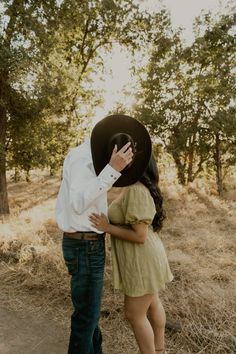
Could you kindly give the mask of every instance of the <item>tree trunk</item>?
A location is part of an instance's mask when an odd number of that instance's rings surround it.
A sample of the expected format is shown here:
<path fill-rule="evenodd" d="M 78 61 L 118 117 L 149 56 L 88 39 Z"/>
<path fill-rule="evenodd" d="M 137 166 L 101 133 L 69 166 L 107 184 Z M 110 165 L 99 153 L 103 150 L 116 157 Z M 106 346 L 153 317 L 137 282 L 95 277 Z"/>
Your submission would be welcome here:
<path fill-rule="evenodd" d="M 26 170 L 26 177 L 25 175 L 26 182 L 30 182 L 30 170 Z"/>
<path fill-rule="evenodd" d="M 50 166 L 50 177 L 56 176 L 55 175 L 55 169 L 54 168 Z"/>
<path fill-rule="evenodd" d="M 0 215 L 3 214 L 9 214 L 9 208 L 7 190 L 6 172 L 5 165 L 5 160 L 4 156 L 1 156 L 0 159 Z"/>
<path fill-rule="evenodd" d="M 221 143 L 219 133 L 216 133 L 215 138 L 216 138 L 215 143 L 215 152 L 214 156 L 216 169 L 216 180 L 218 192 L 220 196 L 223 196 L 224 188 L 223 190 L 223 185 L 222 166 L 221 156 L 220 141 Z"/>
<path fill-rule="evenodd" d="M 1 102 L 0 111 L 0 214 L 9 214 L 9 210 L 8 199 L 7 190 L 6 169 L 6 138 L 6 125 L 7 121 L 6 116 L 6 112 L 5 108 Z M 1 97 L 1 91 L 0 93 L 0 99 Z"/>
<path fill-rule="evenodd" d="M 0 214 L 9 214 L 9 208 L 7 190 L 6 167 L 6 144 L 7 122 L 7 110 L 6 106 L 9 98 L 9 74 L 8 69 L 4 69 L 0 71 Z M 11 5 L 8 6 L 8 12 L 12 15 L 10 15 L 8 24 L 5 30 L 4 40 L 2 44 L 5 51 L 9 50 L 10 53 L 11 41 L 12 37 L 14 33 L 15 28 L 15 24 L 17 20 L 17 14 L 19 6 L 19 0 L 13 0 Z"/>
<path fill-rule="evenodd" d="M 177 168 L 177 172 L 178 180 L 180 184 L 184 185 L 186 184 L 185 167 L 181 162 L 180 157 L 176 154 L 172 154 L 173 157 Z"/>
<path fill-rule="evenodd" d="M 15 167 L 14 172 L 14 182 L 16 183 L 20 181 L 20 173 L 17 167 Z"/>
<path fill-rule="evenodd" d="M 188 158 L 188 162 L 187 179 L 188 183 L 193 182 L 194 178 L 193 169 L 194 156 L 195 140 L 195 133 L 193 136 L 189 138 L 189 147 Z"/>

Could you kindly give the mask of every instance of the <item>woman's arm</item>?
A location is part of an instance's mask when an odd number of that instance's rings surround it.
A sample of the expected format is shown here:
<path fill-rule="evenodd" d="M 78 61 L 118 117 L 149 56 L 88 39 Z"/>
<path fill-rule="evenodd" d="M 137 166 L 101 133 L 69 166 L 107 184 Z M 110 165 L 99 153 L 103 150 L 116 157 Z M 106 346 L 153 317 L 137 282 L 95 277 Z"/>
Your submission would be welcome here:
<path fill-rule="evenodd" d="M 95 213 L 92 213 L 89 218 L 93 227 L 100 231 L 103 231 L 110 234 L 112 237 L 116 237 L 120 239 L 132 242 L 137 243 L 143 244 L 145 241 L 147 237 L 148 231 L 148 225 L 147 225 L 143 223 L 135 224 L 131 225 L 131 229 L 123 228 L 123 227 L 110 224 L 106 216 L 103 214 L 100 215 Z"/>

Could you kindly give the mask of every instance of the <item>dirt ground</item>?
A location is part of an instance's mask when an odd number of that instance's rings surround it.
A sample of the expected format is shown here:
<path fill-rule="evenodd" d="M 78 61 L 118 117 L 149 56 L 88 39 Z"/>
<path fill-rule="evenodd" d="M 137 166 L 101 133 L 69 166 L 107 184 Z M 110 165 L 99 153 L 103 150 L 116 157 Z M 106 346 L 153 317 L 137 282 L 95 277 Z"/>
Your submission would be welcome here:
<path fill-rule="evenodd" d="M 64 328 L 45 316 L 29 314 L 28 312 L 19 312 L 0 307 L 0 354 L 7 354 L 65 354 L 67 349 L 68 329 Z"/>

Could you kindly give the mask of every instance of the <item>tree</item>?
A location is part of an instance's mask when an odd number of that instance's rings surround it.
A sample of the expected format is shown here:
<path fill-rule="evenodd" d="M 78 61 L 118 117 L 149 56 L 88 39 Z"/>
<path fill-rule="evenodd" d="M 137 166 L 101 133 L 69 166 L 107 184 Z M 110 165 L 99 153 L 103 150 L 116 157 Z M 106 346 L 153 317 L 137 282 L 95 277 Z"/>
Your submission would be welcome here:
<path fill-rule="evenodd" d="M 0 54 L 1 58 L 0 73 L 0 214 L 9 213 L 6 183 L 6 170 L 7 158 L 10 157 L 9 165 L 19 166 L 28 169 L 47 160 L 42 158 L 46 152 L 57 146 L 55 136 L 60 132 L 64 147 L 68 147 L 68 136 L 73 137 L 73 131 L 80 122 L 81 118 L 81 106 L 89 102 L 90 106 L 95 105 L 98 99 L 91 88 L 91 72 L 100 69 L 103 61 L 99 55 L 99 49 L 104 47 L 108 50 L 114 40 L 126 45 L 136 48 L 141 42 L 149 24 L 148 16 L 141 14 L 131 0 L 120 1 L 105 0 L 101 1 L 91 0 L 80 2 L 73 0 L 66 0 L 59 2 L 55 0 L 40 1 L 12 0 L 14 1 L 3 0 L 3 9 L 0 15 Z M 37 152 L 35 144 L 41 148 Z M 45 135 L 42 143 L 42 130 Z M 65 128 L 69 130 L 65 135 Z"/>
<path fill-rule="evenodd" d="M 195 29 L 197 37 L 191 48 L 191 52 L 188 61 L 193 63 L 193 71 L 197 67 L 201 69 L 195 79 L 196 85 L 196 94 L 201 98 L 202 112 L 202 127 L 205 131 L 207 139 L 207 144 L 209 152 L 208 164 L 214 163 L 215 169 L 216 181 L 219 195 L 223 195 L 223 168 L 228 168 L 224 161 L 228 159 L 230 146 L 236 143 L 236 130 L 235 101 L 235 75 L 234 70 L 236 41 L 234 30 L 236 22 L 236 14 L 233 12 L 226 15 L 222 15 L 216 20 L 209 13 L 202 18 L 197 20 Z"/>
<path fill-rule="evenodd" d="M 183 46 L 178 33 L 174 34 L 169 31 L 162 39 L 161 45 L 158 40 L 153 42 L 149 63 L 146 69 L 146 77 L 141 80 L 142 89 L 139 95 L 143 97 L 143 101 L 138 110 L 138 116 L 149 125 L 151 132 L 160 136 L 167 150 L 173 157 L 177 168 L 179 181 L 183 184 L 193 181 L 203 169 L 204 163 L 210 165 L 213 160 L 216 170 L 216 175 L 219 194 L 223 192 L 222 177 L 222 156 L 229 154 L 229 146 L 235 143 L 235 109 L 231 106 L 235 100 L 234 94 L 235 78 L 233 72 L 233 65 L 235 54 L 235 39 L 233 33 L 233 29 L 235 25 L 235 14 L 227 14 L 215 19 L 208 15 L 198 19 L 196 26 L 196 38 L 193 44 L 187 48 Z"/>
<path fill-rule="evenodd" d="M 22 81 L 27 75 L 32 60 L 37 56 L 36 49 L 36 43 L 45 31 L 41 20 L 46 19 L 48 22 L 53 15 L 49 8 L 55 8 L 55 1 L 46 1 L 48 2 L 38 1 L 38 8 L 33 1 L 30 5 L 27 1 L 13 0 L 12 2 L 6 1 L 2 2 L 2 11 L 0 18 L 1 29 L 0 44 L 0 55 L 1 59 L 0 64 L 0 214 L 8 213 L 9 209 L 7 196 L 6 175 L 6 153 L 14 133 L 19 127 L 27 123 L 27 121 L 36 116 L 39 109 L 38 103 L 36 99 L 27 95 L 27 91 L 22 86 Z"/>
<path fill-rule="evenodd" d="M 179 32 L 174 32 L 171 28 L 170 19 L 166 13 L 162 13 L 155 25 L 154 30 L 155 35 L 152 39 L 152 47 L 149 62 L 146 68 L 146 74 L 141 80 L 141 91 L 138 96 L 142 97 L 141 103 L 137 108 L 137 114 L 139 119 L 143 120 L 150 130 L 153 135 L 158 135 L 162 140 L 167 150 L 172 156 L 175 162 L 177 169 L 179 182 L 185 185 L 188 176 L 188 180 L 192 180 L 201 171 L 202 165 L 202 161 L 200 161 L 196 171 L 193 171 L 194 161 L 194 156 L 196 148 L 197 132 L 199 107 L 196 99 L 193 95 L 191 89 L 193 85 L 193 80 L 191 76 L 186 75 L 187 69 L 184 51 Z"/>

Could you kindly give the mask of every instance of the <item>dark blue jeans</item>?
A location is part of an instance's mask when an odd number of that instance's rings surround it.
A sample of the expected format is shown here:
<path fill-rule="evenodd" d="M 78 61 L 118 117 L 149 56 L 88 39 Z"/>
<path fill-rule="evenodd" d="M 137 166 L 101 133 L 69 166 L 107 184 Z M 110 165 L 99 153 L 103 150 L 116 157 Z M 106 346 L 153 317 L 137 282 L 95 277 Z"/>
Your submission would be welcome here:
<path fill-rule="evenodd" d="M 103 235 L 99 240 L 77 240 L 71 238 L 64 232 L 63 241 L 63 253 L 64 259 L 71 277 L 71 297 L 74 308 L 74 311 L 71 317 L 71 331 L 68 354 L 102 354 L 102 335 L 98 324 L 100 315 L 101 298 L 102 294 L 105 259 L 105 244 Z"/>

